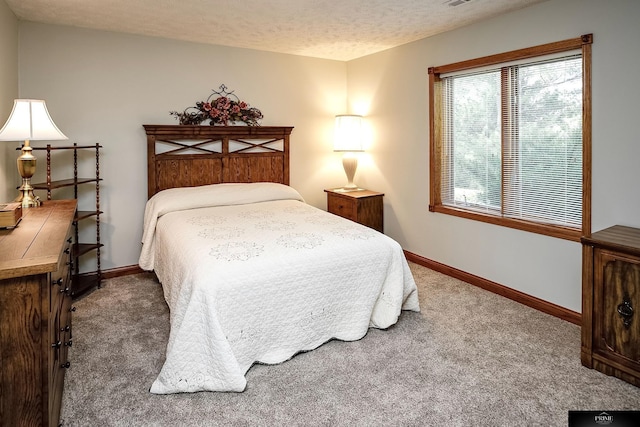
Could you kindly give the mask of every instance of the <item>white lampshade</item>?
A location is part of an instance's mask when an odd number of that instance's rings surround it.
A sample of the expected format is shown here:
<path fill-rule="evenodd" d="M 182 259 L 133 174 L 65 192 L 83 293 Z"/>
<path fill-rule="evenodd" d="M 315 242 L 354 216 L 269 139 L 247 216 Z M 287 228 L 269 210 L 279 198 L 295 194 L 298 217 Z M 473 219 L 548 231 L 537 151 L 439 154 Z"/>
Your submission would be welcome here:
<path fill-rule="evenodd" d="M 363 151 L 362 116 L 358 115 L 338 115 L 335 117 L 334 140 L 334 151 L 353 152 Z"/>
<path fill-rule="evenodd" d="M 22 99 L 15 99 L 13 109 L 7 121 L 4 126 L 0 131 L 0 141 L 41 140 L 64 140 L 68 139 L 58 128 L 52 120 L 49 114 L 44 100 Z"/>

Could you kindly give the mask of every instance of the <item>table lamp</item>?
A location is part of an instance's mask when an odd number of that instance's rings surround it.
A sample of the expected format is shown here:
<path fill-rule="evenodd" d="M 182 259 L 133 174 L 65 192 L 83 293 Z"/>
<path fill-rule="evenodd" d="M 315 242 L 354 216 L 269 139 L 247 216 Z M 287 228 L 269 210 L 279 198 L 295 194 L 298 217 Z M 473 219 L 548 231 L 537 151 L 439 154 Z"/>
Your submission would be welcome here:
<path fill-rule="evenodd" d="M 22 184 L 19 190 L 21 194 L 16 198 L 15 202 L 21 202 L 23 208 L 39 206 L 41 201 L 34 194 L 30 181 L 36 170 L 36 159 L 30 146 L 30 140 L 64 140 L 69 139 L 56 127 L 49 114 L 44 100 L 24 99 L 15 99 L 12 111 L 6 123 L 0 131 L 0 141 L 16 141 L 25 140 L 22 149 L 22 153 L 17 160 L 17 166 L 22 179 Z"/>
<path fill-rule="evenodd" d="M 362 134 L 362 116 L 358 115 L 338 115 L 335 117 L 334 152 L 343 152 L 343 165 L 348 181 L 346 185 L 339 190 L 345 191 L 354 191 L 359 190 L 358 186 L 354 184 L 353 180 L 357 169 L 358 159 L 355 153 L 363 151 Z"/>

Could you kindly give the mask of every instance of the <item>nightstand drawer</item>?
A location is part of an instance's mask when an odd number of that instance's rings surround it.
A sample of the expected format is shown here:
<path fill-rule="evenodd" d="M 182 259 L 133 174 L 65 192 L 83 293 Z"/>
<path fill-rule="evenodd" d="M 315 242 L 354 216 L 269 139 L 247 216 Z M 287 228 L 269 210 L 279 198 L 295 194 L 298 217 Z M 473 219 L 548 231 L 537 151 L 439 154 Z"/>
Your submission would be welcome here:
<path fill-rule="evenodd" d="M 340 189 L 335 189 L 331 190 L 324 190 L 327 194 L 327 204 L 328 212 L 332 213 L 382 232 L 383 232 L 383 198 L 384 194 L 368 190 L 344 191 L 340 191 Z"/>
<path fill-rule="evenodd" d="M 357 221 L 357 205 L 355 201 L 342 199 L 335 197 L 329 197 L 327 202 L 328 204 L 328 211 L 335 214 L 353 221 Z"/>

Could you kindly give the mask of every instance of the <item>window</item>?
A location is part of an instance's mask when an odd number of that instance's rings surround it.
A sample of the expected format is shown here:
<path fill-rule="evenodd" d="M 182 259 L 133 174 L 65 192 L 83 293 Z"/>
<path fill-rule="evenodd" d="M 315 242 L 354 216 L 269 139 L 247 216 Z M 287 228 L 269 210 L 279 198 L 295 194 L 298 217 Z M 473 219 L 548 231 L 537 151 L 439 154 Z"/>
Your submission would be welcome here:
<path fill-rule="evenodd" d="M 591 34 L 578 38 L 429 69 L 430 85 L 430 210 L 562 238 L 578 241 L 582 234 L 590 232 L 591 100 L 590 88 Z"/>

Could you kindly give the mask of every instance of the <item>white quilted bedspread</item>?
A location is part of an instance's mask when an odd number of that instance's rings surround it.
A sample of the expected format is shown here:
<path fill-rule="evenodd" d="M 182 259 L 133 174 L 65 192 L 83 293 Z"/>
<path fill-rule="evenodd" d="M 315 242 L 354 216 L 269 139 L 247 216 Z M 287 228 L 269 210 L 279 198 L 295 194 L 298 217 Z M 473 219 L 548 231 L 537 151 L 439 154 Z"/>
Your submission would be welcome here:
<path fill-rule="evenodd" d="M 311 350 L 333 338 L 349 341 L 363 338 L 369 327 L 386 328 L 396 323 L 402 309 L 419 311 L 416 286 L 401 248 L 394 240 L 373 230 L 305 204 L 294 189 L 277 184 L 226 184 L 161 192 L 149 201 L 145 215 L 145 229 L 140 265 L 147 270 L 154 269 L 163 287 L 165 298 L 169 306 L 171 328 L 164 366 L 151 388 L 151 392 L 160 394 L 205 391 L 243 391 L 246 386 L 245 374 L 255 361 L 270 364 L 282 362 L 301 351 Z M 199 207 L 211 203 L 219 206 Z"/>

